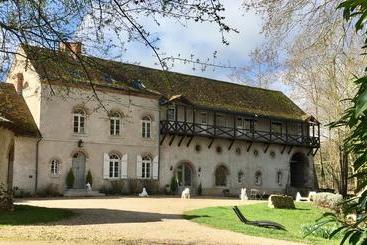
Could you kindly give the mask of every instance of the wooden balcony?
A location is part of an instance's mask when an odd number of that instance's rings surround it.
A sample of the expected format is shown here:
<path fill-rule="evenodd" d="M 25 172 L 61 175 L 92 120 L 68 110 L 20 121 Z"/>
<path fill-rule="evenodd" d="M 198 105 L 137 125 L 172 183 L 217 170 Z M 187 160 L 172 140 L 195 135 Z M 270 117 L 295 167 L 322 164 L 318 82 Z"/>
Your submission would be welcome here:
<path fill-rule="evenodd" d="M 189 136 L 187 137 L 199 136 L 212 138 L 222 138 L 232 140 L 242 140 L 252 142 L 256 142 L 268 144 L 278 144 L 286 146 L 301 146 L 311 148 L 319 148 L 320 144 L 320 139 L 318 135 L 295 135 L 287 133 L 279 133 L 268 131 L 263 131 L 246 129 L 231 127 L 227 127 L 194 123 L 190 122 L 161 120 L 160 123 L 160 133 L 164 136 L 168 135 Z M 311 133 L 315 134 L 314 131 Z"/>

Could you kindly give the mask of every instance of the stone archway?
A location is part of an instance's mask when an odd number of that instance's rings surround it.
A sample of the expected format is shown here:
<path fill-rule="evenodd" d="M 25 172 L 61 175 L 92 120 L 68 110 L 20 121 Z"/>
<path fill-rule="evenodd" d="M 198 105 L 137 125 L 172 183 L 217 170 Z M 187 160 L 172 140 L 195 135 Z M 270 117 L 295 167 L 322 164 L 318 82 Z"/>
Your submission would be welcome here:
<path fill-rule="evenodd" d="M 85 177 L 86 159 L 86 155 L 82 152 L 78 152 L 73 155 L 72 162 L 72 168 L 74 175 L 75 179 L 74 183 L 73 188 L 77 189 L 81 189 L 85 188 Z"/>
<path fill-rule="evenodd" d="M 290 163 L 290 186 L 293 187 L 298 188 L 302 188 L 307 187 L 307 183 L 309 178 L 309 161 L 306 155 L 303 153 L 299 152 L 294 154 L 291 158 Z"/>
<path fill-rule="evenodd" d="M 174 173 L 178 181 L 178 191 L 181 192 L 186 188 L 190 188 L 192 194 L 195 190 L 196 186 L 196 172 L 194 167 L 193 164 L 187 161 L 183 161 L 178 163 L 175 169 Z"/>

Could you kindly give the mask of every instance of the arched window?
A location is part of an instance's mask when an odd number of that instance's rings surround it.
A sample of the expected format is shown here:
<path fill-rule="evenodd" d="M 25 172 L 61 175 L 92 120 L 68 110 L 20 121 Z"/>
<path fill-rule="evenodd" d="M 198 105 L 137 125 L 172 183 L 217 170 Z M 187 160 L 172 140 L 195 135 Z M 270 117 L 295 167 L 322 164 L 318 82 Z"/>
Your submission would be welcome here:
<path fill-rule="evenodd" d="M 81 134 L 85 133 L 85 111 L 81 109 L 75 109 L 73 112 L 73 129 L 74 133 L 81 133 Z"/>
<path fill-rule="evenodd" d="M 152 159 L 148 156 L 144 156 L 142 159 L 142 178 L 145 179 L 150 179 L 152 175 L 151 173 L 152 171 Z"/>
<path fill-rule="evenodd" d="M 222 165 L 218 167 L 217 168 L 215 172 L 215 182 L 216 186 L 225 186 L 227 185 L 227 181 L 228 169 L 224 166 Z"/>
<path fill-rule="evenodd" d="M 277 181 L 278 185 L 282 185 L 282 174 L 281 170 L 279 170 L 278 169 L 277 174 L 276 178 L 277 176 Z"/>
<path fill-rule="evenodd" d="M 262 185 L 262 172 L 260 171 L 256 171 L 255 176 L 255 184 L 259 186 Z"/>
<path fill-rule="evenodd" d="M 52 159 L 50 163 L 50 172 L 52 176 L 58 176 L 60 173 L 60 161 L 56 159 Z"/>
<path fill-rule="evenodd" d="M 142 123 L 142 137 L 145 138 L 151 138 L 151 118 L 149 116 L 145 116 L 144 118 L 143 116 Z"/>
<path fill-rule="evenodd" d="M 119 178 L 120 172 L 120 157 L 116 154 L 110 154 L 109 157 L 109 177 L 112 178 Z"/>
<path fill-rule="evenodd" d="M 110 135 L 120 135 L 121 121 L 121 115 L 119 113 L 115 112 L 111 114 L 110 119 Z"/>

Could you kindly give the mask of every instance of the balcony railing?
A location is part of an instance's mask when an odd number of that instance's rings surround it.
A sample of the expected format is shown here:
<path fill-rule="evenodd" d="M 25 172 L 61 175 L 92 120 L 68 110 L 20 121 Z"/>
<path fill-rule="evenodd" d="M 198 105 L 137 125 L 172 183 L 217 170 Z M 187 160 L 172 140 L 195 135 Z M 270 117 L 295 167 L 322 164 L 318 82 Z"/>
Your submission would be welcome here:
<path fill-rule="evenodd" d="M 320 146 L 320 142 L 319 137 L 314 136 L 300 135 L 287 134 L 283 133 L 282 134 L 274 132 L 266 131 L 254 130 L 230 127 L 217 126 L 211 125 L 201 124 L 189 122 L 175 121 L 170 121 L 164 120 L 160 122 L 160 131 L 162 135 L 168 134 L 175 135 L 196 136 L 200 136 L 218 138 L 224 138 L 234 140 L 244 140 L 254 142 L 288 145 L 293 146 L 304 146 L 313 148 L 317 148 Z"/>

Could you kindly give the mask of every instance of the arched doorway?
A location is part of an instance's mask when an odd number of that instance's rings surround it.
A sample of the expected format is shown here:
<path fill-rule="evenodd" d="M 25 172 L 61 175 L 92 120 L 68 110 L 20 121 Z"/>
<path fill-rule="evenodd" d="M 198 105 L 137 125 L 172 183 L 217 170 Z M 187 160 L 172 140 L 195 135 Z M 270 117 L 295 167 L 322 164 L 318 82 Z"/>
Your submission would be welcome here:
<path fill-rule="evenodd" d="M 215 173 L 215 185 L 218 186 L 227 186 L 227 177 L 229 173 L 229 172 L 226 166 L 222 165 L 220 165 L 216 168 Z"/>
<path fill-rule="evenodd" d="M 292 157 L 290 161 L 290 184 L 292 187 L 301 188 L 306 187 L 306 184 L 309 177 L 309 162 L 307 156 L 303 153 L 295 153 Z"/>
<path fill-rule="evenodd" d="M 75 180 L 73 188 L 80 189 L 84 188 L 85 186 L 85 173 L 86 157 L 84 153 L 80 152 L 73 154 L 72 164 L 72 168 L 75 178 Z"/>
<path fill-rule="evenodd" d="M 186 162 L 184 162 L 179 165 L 178 166 L 176 170 L 176 177 L 178 181 L 179 186 L 182 187 L 191 187 L 193 184 L 193 172 L 192 168 L 190 164 Z"/>
<path fill-rule="evenodd" d="M 13 186 L 13 175 L 14 157 L 14 141 L 12 141 L 10 145 L 10 147 L 8 153 L 8 163 L 7 180 L 7 188 L 8 190 L 12 190 Z"/>

